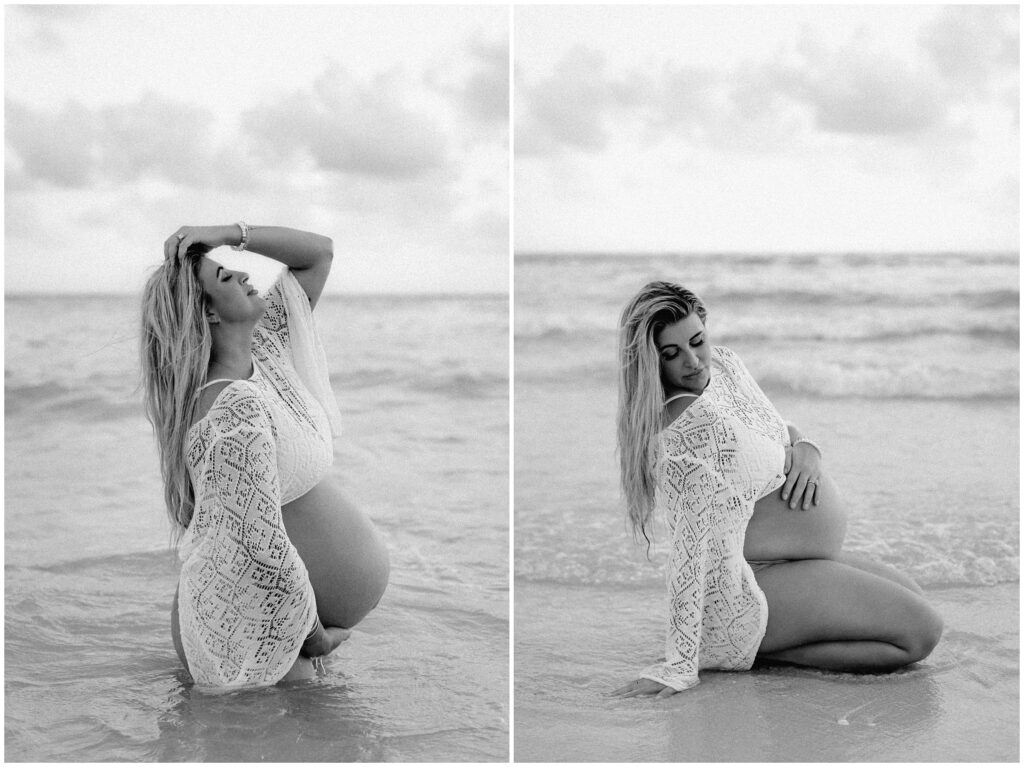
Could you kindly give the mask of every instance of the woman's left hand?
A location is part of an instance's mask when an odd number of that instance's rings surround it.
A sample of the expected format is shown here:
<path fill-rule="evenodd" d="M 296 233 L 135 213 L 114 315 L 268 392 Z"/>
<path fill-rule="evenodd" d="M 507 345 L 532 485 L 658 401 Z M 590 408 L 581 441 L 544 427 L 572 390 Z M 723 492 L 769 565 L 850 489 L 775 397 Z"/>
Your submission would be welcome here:
<path fill-rule="evenodd" d="M 632 697 L 644 695 L 655 695 L 659 698 L 664 698 L 676 694 L 678 691 L 672 688 L 649 679 L 640 679 L 615 690 L 611 694 L 612 696 L 625 697 Z"/>
<path fill-rule="evenodd" d="M 236 225 L 204 226 L 199 227 L 181 226 L 164 242 L 165 258 L 171 259 L 176 253 L 179 258 L 184 257 L 190 247 L 194 245 L 205 246 L 206 251 L 225 245 L 234 244 L 240 240 L 241 236 L 240 228 Z"/>
<path fill-rule="evenodd" d="M 795 446 L 786 448 L 785 467 L 786 480 L 781 490 L 781 496 L 784 501 L 789 500 L 790 509 L 795 509 L 799 506 L 805 511 L 812 505 L 817 505 L 819 498 L 819 484 L 821 472 L 821 457 L 816 449 L 804 442 Z"/>

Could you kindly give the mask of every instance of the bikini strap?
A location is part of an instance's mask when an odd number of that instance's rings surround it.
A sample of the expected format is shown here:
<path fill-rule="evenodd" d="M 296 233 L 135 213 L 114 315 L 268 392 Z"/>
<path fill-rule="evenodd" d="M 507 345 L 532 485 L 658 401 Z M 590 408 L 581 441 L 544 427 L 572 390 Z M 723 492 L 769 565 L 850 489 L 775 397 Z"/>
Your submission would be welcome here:
<path fill-rule="evenodd" d="M 230 379 L 222 378 L 220 379 L 215 379 L 206 383 L 199 388 L 199 392 L 200 391 L 214 384 L 222 382 L 226 382 L 230 383 L 240 379 Z"/>
<path fill-rule="evenodd" d="M 701 395 L 690 393 L 680 393 L 668 398 L 664 401 L 663 405 L 666 405 L 673 401 L 682 397 L 692 397 L 696 398 Z"/>

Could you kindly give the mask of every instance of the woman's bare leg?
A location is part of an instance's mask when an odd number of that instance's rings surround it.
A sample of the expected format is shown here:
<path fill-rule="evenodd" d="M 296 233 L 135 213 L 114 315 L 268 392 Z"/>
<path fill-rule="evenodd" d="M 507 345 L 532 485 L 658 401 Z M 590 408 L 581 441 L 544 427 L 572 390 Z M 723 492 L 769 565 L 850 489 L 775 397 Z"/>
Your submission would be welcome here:
<path fill-rule="evenodd" d="M 758 571 L 755 578 L 768 600 L 768 626 L 758 654 L 758 658 L 839 671 L 889 671 L 920 660 L 927 656 L 937 643 L 942 631 L 942 619 L 919 595 L 897 583 L 867 571 L 831 560 L 800 560 L 771 566 Z"/>
<path fill-rule="evenodd" d="M 870 559 L 862 555 L 843 551 L 834 559 L 836 561 L 889 580 L 902 586 L 919 595 L 923 595 L 923 590 L 911 577 L 888 565 Z"/>

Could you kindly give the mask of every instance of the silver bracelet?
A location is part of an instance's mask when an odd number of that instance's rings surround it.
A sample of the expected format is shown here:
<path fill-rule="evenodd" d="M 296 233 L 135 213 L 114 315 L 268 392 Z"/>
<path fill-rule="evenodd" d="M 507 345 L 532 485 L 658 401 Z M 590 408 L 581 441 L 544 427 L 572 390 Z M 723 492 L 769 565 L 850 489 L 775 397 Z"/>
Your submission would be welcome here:
<path fill-rule="evenodd" d="M 813 441 L 809 439 L 801 437 L 794 442 L 792 446 L 794 447 L 797 445 L 802 443 L 807 444 L 814 448 L 819 454 L 819 457 L 823 457 L 823 452 L 819 445 Z"/>
<path fill-rule="evenodd" d="M 245 251 L 248 243 L 249 230 L 248 226 L 244 221 L 240 221 L 235 224 L 241 228 L 241 238 L 239 244 L 231 247 L 234 251 Z"/>

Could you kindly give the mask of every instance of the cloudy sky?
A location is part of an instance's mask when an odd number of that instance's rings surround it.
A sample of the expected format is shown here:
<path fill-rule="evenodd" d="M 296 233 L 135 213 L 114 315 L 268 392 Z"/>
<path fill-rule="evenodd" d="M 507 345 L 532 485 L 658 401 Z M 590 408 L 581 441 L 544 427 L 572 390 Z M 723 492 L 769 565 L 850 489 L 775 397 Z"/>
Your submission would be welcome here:
<path fill-rule="evenodd" d="M 516 7 L 514 26 L 515 78 L 515 245 L 517 251 L 843 251 L 1018 250 L 1019 233 L 1019 9 L 1015 6 L 832 6 Z"/>
<path fill-rule="evenodd" d="M 181 224 L 226 224 L 242 219 L 255 224 L 278 224 L 321 232 L 334 238 L 336 261 L 327 292 L 506 292 L 508 283 L 508 8 L 500 7 L 221 6 L 217 7 L 91 6 L 6 6 L 5 291 L 138 292 L 148 268 L 160 262 L 162 241 Z"/>

